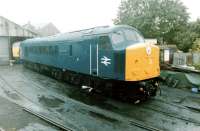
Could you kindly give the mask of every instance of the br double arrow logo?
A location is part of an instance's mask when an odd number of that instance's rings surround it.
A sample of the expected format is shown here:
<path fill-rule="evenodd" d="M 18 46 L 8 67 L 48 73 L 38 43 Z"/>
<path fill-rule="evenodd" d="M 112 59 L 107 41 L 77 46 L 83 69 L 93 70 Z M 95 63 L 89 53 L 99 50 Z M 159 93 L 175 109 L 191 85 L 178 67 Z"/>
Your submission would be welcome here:
<path fill-rule="evenodd" d="M 111 59 L 107 58 L 109 57 L 103 56 L 101 59 L 101 63 L 105 65 L 105 66 L 109 66 L 107 65 L 111 64 Z"/>

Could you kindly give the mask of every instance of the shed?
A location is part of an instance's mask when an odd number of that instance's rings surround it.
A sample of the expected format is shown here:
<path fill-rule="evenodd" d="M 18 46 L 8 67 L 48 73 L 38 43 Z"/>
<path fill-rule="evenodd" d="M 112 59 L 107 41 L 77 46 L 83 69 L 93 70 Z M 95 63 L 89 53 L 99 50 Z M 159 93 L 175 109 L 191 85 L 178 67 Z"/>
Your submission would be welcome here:
<path fill-rule="evenodd" d="M 37 37 L 38 35 L 38 34 L 29 30 L 25 29 L 19 25 L 9 20 L 4 17 L 0 16 L 0 65 L 4 65 L 9 63 L 9 60 L 12 60 L 13 55 L 12 54 L 12 44 L 16 42 L 17 41 L 22 41 L 29 38 Z"/>

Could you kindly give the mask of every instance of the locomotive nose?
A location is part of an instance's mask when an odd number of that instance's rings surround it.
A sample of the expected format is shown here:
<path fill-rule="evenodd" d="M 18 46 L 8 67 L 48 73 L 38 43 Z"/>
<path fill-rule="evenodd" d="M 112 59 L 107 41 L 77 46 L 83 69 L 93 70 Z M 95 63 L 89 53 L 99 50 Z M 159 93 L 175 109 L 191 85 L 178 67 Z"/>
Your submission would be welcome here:
<path fill-rule="evenodd" d="M 157 77 L 160 75 L 159 56 L 159 49 L 157 46 L 143 43 L 145 44 L 138 44 L 132 45 L 126 48 L 126 54 L 125 73 L 125 80 L 128 81 L 138 81 L 153 78 Z"/>

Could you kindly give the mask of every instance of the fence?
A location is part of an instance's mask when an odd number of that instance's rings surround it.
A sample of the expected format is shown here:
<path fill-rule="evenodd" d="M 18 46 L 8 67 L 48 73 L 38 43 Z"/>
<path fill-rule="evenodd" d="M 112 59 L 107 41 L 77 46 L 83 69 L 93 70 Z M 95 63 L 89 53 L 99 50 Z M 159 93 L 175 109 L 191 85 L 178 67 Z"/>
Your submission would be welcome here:
<path fill-rule="evenodd" d="M 200 53 L 174 53 L 173 58 L 173 65 L 200 65 Z"/>

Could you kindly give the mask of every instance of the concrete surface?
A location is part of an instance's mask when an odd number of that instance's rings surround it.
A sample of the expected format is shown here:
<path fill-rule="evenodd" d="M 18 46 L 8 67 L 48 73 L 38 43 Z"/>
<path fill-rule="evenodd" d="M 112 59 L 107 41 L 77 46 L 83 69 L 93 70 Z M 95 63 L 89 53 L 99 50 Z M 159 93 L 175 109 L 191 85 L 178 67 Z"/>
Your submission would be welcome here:
<path fill-rule="evenodd" d="M 58 129 L 59 128 L 56 128 L 37 117 L 34 116 L 26 112 L 18 105 L 17 105 L 2 97 L 0 97 L 0 131 L 17 131 L 15 130 L 24 131 L 33 131 L 33 128 L 35 131 L 35 129 L 43 131 L 47 130 L 50 131 L 54 131 Z"/>
<path fill-rule="evenodd" d="M 200 114 L 198 110 L 200 107 L 200 94 L 193 94 L 188 90 L 183 90 L 162 86 L 162 96 L 157 95 L 157 96 L 144 103 L 136 105 L 118 101 L 95 94 L 91 95 L 85 94 L 78 88 L 68 84 L 57 81 L 48 77 L 26 69 L 20 65 L 11 67 L 5 66 L 0 66 L 0 95 L 5 98 L 22 106 L 41 114 L 75 130 L 86 130 L 91 131 L 95 130 L 100 131 L 112 131 L 132 130 L 136 131 L 147 130 L 131 124 L 132 121 L 140 122 L 146 125 L 154 127 L 162 130 L 183 131 L 196 131 L 200 130 Z M 36 127 L 45 128 L 47 127 L 37 120 L 37 124 L 27 122 L 28 127 L 24 127 L 22 118 L 22 123 L 18 123 L 20 127 L 13 125 L 12 128 L 23 128 L 25 130 L 33 129 Z M 10 127 L 4 123 L 4 128 Z M 54 129 L 53 128 L 46 126 L 49 128 Z M 2 120 L 0 116 L 0 121 Z"/>

